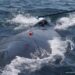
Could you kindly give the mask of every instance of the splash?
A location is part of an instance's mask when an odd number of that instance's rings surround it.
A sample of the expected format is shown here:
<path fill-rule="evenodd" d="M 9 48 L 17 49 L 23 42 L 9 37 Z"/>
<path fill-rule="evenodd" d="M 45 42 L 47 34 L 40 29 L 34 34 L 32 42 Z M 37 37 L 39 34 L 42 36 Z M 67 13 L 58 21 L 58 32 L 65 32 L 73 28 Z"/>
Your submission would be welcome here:
<path fill-rule="evenodd" d="M 37 56 L 39 55 L 35 55 L 39 58 L 34 58 L 36 59 L 33 58 L 31 59 L 23 57 L 17 56 L 16 57 L 14 60 L 12 60 L 10 64 L 6 65 L 1 75 L 17 75 L 22 72 L 24 71 L 25 74 L 29 75 L 29 73 L 34 72 L 37 70 L 38 70 L 47 65 L 50 66 L 52 64 L 54 64 L 54 62 L 57 62 L 55 61 L 61 57 L 62 59 L 60 60 L 64 61 L 65 55 L 65 54 L 67 51 L 68 44 L 69 40 L 64 41 L 59 38 L 53 38 L 53 40 L 48 40 L 48 42 L 50 45 L 52 52 L 51 54 L 48 54 L 48 57 L 45 57 L 41 59 Z M 48 52 L 41 52 L 41 55 L 46 55 L 44 54 Z M 73 49 L 73 46 L 70 47 L 72 47 L 71 50 Z"/>
<path fill-rule="evenodd" d="M 51 56 L 56 56 L 57 55 L 60 56 L 63 60 L 65 55 L 64 54 L 67 52 L 67 50 L 69 50 L 68 48 L 70 47 L 70 50 L 73 50 L 74 47 L 74 43 L 70 39 L 66 39 L 66 41 L 65 40 L 61 40 L 61 38 L 58 38 L 58 37 L 55 38 L 53 40 L 50 40 L 48 42 L 50 45 L 52 50 L 52 53 Z M 69 43 L 71 44 L 69 45 Z M 68 46 L 70 46 L 68 47 Z"/>
<path fill-rule="evenodd" d="M 66 51 L 67 46 L 67 42 L 65 41 L 61 41 L 61 39 L 56 37 L 56 38 L 53 39 L 55 40 L 49 40 L 48 42 L 50 43 L 52 51 L 52 55 L 54 56 L 55 55 L 65 56 L 63 55 Z"/>
<path fill-rule="evenodd" d="M 55 29 L 62 30 L 66 30 L 71 27 L 75 26 L 75 15 L 71 14 L 67 17 L 63 17 L 59 19 L 58 19 L 56 24 Z"/>
<path fill-rule="evenodd" d="M 23 29 L 27 27 L 33 26 L 37 23 L 43 19 L 45 18 L 40 17 L 42 18 L 33 17 L 35 16 L 25 15 L 19 14 L 15 16 L 15 17 L 10 20 L 7 21 L 9 22 L 18 24 L 18 26 L 14 28 L 15 30 L 19 29 Z M 19 26 L 19 24 L 20 24 L 20 25 Z"/>

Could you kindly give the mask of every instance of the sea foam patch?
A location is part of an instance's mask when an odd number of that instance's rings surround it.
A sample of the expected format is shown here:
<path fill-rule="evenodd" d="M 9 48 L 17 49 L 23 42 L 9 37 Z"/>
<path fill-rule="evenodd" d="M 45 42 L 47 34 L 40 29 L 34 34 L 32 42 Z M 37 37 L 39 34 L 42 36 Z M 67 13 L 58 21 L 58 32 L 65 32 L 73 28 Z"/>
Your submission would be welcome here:
<path fill-rule="evenodd" d="M 57 20 L 56 24 L 55 29 L 62 30 L 66 30 L 70 27 L 75 26 L 75 15 L 71 15 L 73 14 L 69 15 L 68 17 L 63 17 Z"/>

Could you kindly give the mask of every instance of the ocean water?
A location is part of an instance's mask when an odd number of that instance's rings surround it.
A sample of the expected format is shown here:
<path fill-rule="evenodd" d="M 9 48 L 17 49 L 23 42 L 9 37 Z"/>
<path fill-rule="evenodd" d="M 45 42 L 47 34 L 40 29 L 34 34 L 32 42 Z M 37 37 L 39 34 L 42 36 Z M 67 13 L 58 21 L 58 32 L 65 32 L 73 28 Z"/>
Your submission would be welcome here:
<path fill-rule="evenodd" d="M 0 0 L 0 75 L 74 75 L 75 73 L 75 0 Z M 36 28 L 35 24 L 41 20 L 41 19 L 45 19 L 44 18 L 48 21 L 49 25 L 51 25 L 46 32 L 42 32 L 40 28 L 41 27 Z M 30 48 L 27 49 L 29 50 L 28 54 L 22 52 L 24 48 L 20 47 L 20 46 L 24 45 L 24 41 L 27 42 L 26 46 L 27 48 L 29 43 L 30 44 Z M 29 31 L 33 31 L 35 33 L 34 38 L 33 37 L 31 41 L 27 35 L 27 34 Z M 28 58 L 29 56 L 30 52 L 32 57 L 33 58 Z M 19 52 L 23 54 L 16 55 L 18 54 L 15 53 Z M 32 53 L 33 50 L 31 49 L 36 49 L 34 53 Z M 12 56 L 15 56 L 14 59 L 11 59 Z M 58 64 L 58 60 L 62 60 L 59 62 Z M 49 48 L 50 49 L 52 50 L 50 52 Z M 28 57 L 25 57 L 25 55 L 28 56 Z M 37 47 L 39 46 L 40 48 Z M 34 43 L 33 41 L 34 39 Z M 41 43 L 42 41 L 42 45 Z M 48 50 L 46 50 L 47 48 Z M 43 44 L 44 43 L 46 44 Z"/>

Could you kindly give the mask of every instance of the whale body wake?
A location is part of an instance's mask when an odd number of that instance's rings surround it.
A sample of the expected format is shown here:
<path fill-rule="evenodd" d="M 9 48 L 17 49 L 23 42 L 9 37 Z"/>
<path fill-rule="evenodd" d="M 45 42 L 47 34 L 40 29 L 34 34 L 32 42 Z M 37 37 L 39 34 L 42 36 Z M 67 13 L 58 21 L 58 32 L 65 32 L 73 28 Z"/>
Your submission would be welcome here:
<path fill-rule="evenodd" d="M 41 72 L 39 71 L 41 70 L 46 67 L 48 70 L 50 69 L 51 72 L 55 75 L 57 74 L 51 70 L 64 66 L 69 66 L 69 65 L 73 66 L 75 61 L 69 57 L 70 54 L 73 58 L 74 54 L 75 56 L 74 51 L 74 45 L 75 47 L 74 38 L 74 31 L 75 19 L 74 15 L 70 15 L 67 17 L 62 17 L 56 21 L 56 25 L 52 25 L 51 20 L 47 19 L 49 18 L 44 18 L 44 20 L 47 20 L 48 24 L 46 24 L 43 27 L 39 25 L 39 22 L 43 20 L 43 18 L 39 18 L 31 16 L 25 16 L 20 14 L 10 20 L 8 20 L 6 21 L 13 24 L 17 24 L 18 25 L 14 28 L 13 29 L 14 31 L 23 30 L 23 29 L 25 30 L 17 34 L 12 37 L 7 38 L 1 42 L 2 44 L 1 50 L 0 51 L 2 59 L 2 63 L 4 63 L 3 68 L 2 72 L 1 70 L 1 75 L 36 75 L 34 74 L 40 75 Z M 70 68 L 70 70 L 74 70 L 74 68 Z M 50 67 L 49 68 L 47 68 L 46 66 Z M 66 32 L 68 33 L 66 36 Z M 64 35 L 64 37 L 61 36 Z M 19 20 L 20 19 L 22 20 Z"/>

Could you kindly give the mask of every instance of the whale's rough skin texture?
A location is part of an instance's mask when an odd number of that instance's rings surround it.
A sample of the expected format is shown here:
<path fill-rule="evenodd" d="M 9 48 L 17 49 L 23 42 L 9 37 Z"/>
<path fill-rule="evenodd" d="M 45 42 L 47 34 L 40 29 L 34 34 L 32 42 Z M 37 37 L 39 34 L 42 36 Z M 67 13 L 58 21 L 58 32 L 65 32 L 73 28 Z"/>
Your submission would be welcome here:
<path fill-rule="evenodd" d="M 53 27 L 49 27 L 44 29 L 44 27 L 39 29 L 38 27 L 33 27 L 35 28 L 31 28 L 31 29 L 21 33 L 17 35 L 16 36 L 9 39 L 8 38 L 8 43 L 6 43 L 6 45 L 4 49 L 5 49 L 4 58 L 5 58 L 4 61 L 9 61 L 13 59 L 17 56 L 21 56 L 29 58 L 31 58 L 31 55 L 30 54 L 35 52 L 37 50 L 44 49 L 50 51 L 48 52 L 52 52 L 50 50 L 50 45 L 48 44 L 48 40 L 50 40 L 54 37 L 59 37 L 59 34 L 55 31 L 54 31 Z M 30 37 L 29 32 L 32 32 L 32 34 Z"/>

